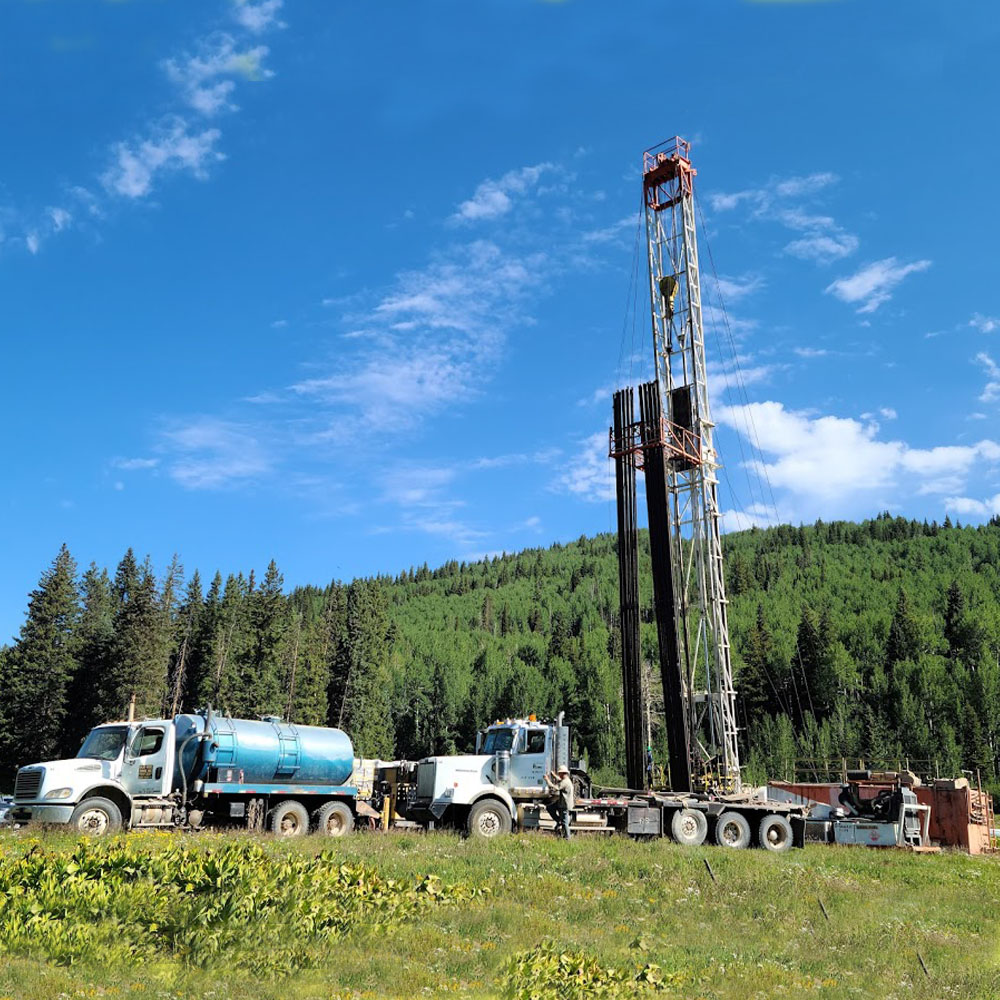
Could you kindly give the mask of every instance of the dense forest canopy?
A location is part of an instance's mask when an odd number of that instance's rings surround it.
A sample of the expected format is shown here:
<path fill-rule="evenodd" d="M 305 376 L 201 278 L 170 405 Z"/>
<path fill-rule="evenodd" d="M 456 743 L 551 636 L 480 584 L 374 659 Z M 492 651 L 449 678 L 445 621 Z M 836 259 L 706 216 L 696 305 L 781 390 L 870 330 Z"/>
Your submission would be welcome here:
<path fill-rule="evenodd" d="M 352 735 L 359 756 L 413 757 L 472 749 L 477 728 L 498 717 L 532 711 L 549 717 L 565 709 L 578 749 L 603 781 L 622 773 L 622 721 L 615 538 L 602 536 L 475 562 L 411 569 L 398 575 L 284 591 L 282 576 L 273 561 L 263 575 L 186 576 L 176 558 L 161 576 L 129 550 L 112 573 L 93 564 L 81 574 L 65 546 L 32 593 L 19 639 L 0 653 L 0 787 L 9 787 L 16 765 L 74 754 L 91 725 L 122 716 L 133 693 L 138 715 L 160 716 L 210 704 L 235 716 L 279 715 L 298 723 L 342 726 Z M 837 522 L 742 532 L 725 536 L 734 664 L 744 759 L 751 780 L 791 775 L 797 761 L 860 757 L 873 762 L 908 759 L 915 768 L 952 775 L 969 768 L 996 785 L 1000 734 L 1000 517 L 977 527 L 909 521 L 886 514 L 862 523 Z M 650 680 L 652 743 L 663 746 L 647 535 L 641 534 L 642 650 Z"/>

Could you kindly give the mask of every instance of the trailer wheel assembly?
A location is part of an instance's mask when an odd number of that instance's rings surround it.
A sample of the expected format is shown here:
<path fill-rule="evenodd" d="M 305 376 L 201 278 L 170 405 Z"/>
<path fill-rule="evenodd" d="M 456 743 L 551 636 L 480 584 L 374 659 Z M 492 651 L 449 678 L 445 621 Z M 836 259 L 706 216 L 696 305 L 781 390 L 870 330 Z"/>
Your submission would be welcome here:
<path fill-rule="evenodd" d="M 470 810 L 467 822 L 467 832 L 469 836 L 487 839 L 510 833 L 512 828 L 512 822 L 510 814 L 505 806 L 500 802 L 489 798 L 475 803 Z"/>
<path fill-rule="evenodd" d="M 92 797 L 85 800 L 73 810 L 70 820 L 70 826 L 80 833 L 92 836 L 102 836 L 117 833 L 122 828 L 122 817 L 118 806 L 108 798 Z"/>
<path fill-rule="evenodd" d="M 750 824 L 744 816 L 739 813 L 730 811 L 720 815 L 716 823 L 715 834 L 715 841 L 720 846 L 735 849 L 744 849 L 749 847 L 752 837 Z"/>
<path fill-rule="evenodd" d="M 287 800 L 282 802 L 273 809 L 269 826 L 272 833 L 285 837 L 295 837 L 307 835 L 309 828 L 309 814 L 305 807 L 299 802 L 292 800 Z"/>
<path fill-rule="evenodd" d="M 708 823 L 705 814 L 698 810 L 685 808 L 677 811 L 674 815 L 671 822 L 671 832 L 675 841 L 686 846 L 698 846 L 704 843 L 708 832 Z"/>
<path fill-rule="evenodd" d="M 762 819 L 759 828 L 759 841 L 762 848 L 777 853 L 783 853 L 791 849 L 793 842 L 793 832 L 790 822 L 786 817 L 774 814 L 769 814 Z"/>
<path fill-rule="evenodd" d="M 349 807 L 344 802 L 329 802 L 323 806 L 315 813 L 316 819 L 316 829 L 319 834 L 332 837 L 339 837 L 347 834 L 354 828 L 354 817 Z"/>

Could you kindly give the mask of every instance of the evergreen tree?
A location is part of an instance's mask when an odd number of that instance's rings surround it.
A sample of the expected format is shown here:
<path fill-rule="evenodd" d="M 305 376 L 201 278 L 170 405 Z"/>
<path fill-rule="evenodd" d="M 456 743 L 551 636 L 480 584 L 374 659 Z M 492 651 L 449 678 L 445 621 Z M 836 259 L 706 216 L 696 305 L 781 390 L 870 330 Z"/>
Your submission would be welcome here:
<path fill-rule="evenodd" d="M 255 587 L 251 573 L 250 592 L 247 599 L 247 642 L 240 667 L 240 688 L 231 694 L 235 713 L 255 718 L 265 714 L 282 715 L 287 701 L 282 696 L 282 684 L 285 674 L 283 659 L 283 642 L 289 626 L 288 610 L 282 591 L 283 579 L 273 559 L 269 564 L 262 585 Z"/>
<path fill-rule="evenodd" d="M 69 704 L 73 707 L 66 720 L 65 737 L 62 752 L 65 757 L 74 755 L 90 729 L 106 720 L 102 714 L 101 694 L 110 668 L 114 631 L 115 599 L 110 578 L 106 569 L 99 569 L 93 562 L 83 575 L 81 583 L 82 609 L 76 632 L 76 667 L 70 688 Z"/>
<path fill-rule="evenodd" d="M 391 711 L 392 680 L 389 667 L 390 625 L 387 614 L 386 595 L 381 585 L 373 581 L 354 581 L 347 590 L 347 635 L 343 653 L 347 662 L 344 724 L 354 742 L 358 756 L 391 758 L 394 747 L 394 730 Z"/>
<path fill-rule="evenodd" d="M 77 566 L 64 544 L 51 566 L 41 577 L 39 585 L 30 595 L 27 615 L 16 644 L 6 658 L 1 697 L 3 728 L 0 732 L 0 766 L 4 780 L 9 781 L 16 766 L 56 758 L 64 747 L 67 697 L 76 667 L 76 631 L 80 610 L 75 578 Z"/>
<path fill-rule="evenodd" d="M 110 661 L 103 697 L 105 719 L 123 718 L 128 710 L 131 699 L 135 698 L 135 718 L 159 717 L 167 689 L 167 648 L 164 638 L 165 616 L 153 571 L 148 559 L 139 567 L 130 548 L 119 565 L 115 578 L 114 591 L 117 601 Z"/>

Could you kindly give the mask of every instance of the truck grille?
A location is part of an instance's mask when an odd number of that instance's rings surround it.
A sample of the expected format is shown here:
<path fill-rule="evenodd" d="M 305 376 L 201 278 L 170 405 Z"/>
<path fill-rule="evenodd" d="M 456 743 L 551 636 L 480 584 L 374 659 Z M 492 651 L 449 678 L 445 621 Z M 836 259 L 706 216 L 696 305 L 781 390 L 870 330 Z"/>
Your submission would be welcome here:
<path fill-rule="evenodd" d="M 39 793 L 44 775 L 44 768 L 25 768 L 18 771 L 15 784 L 15 801 L 23 801 L 35 799 Z"/>

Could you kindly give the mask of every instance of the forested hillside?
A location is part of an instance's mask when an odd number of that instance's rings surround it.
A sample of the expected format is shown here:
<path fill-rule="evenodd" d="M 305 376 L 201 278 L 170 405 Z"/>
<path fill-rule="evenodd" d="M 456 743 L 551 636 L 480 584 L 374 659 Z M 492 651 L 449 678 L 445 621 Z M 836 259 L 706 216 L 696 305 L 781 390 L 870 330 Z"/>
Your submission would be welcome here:
<path fill-rule="evenodd" d="M 112 574 L 93 565 L 81 574 L 64 547 L 31 595 L 24 626 L 15 645 L 0 650 L 0 785 L 9 787 L 16 764 L 73 754 L 92 723 L 122 716 L 133 692 L 140 716 L 190 710 L 209 703 L 235 716 L 280 715 L 300 723 L 342 725 L 365 756 L 413 756 L 471 748 L 477 726 L 501 716 L 531 711 L 550 716 L 564 708 L 593 770 L 607 778 L 622 771 L 615 539 L 606 535 L 476 562 L 409 570 L 397 576 L 285 590 L 274 562 L 263 575 L 186 576 L 176 560 L 161 576 L 129 550 Z M 739 716 L 751 778 L 787 775 L 796 759 L 848 756 L 879 760 L 907 757 L 949 773 L 978 768 L 990 782 L 996 781 L 1000 724 L 1000 518 L 976 528 L 920 523 L 883 515 L 871 521 L 753 530 L 725 537 Z M 642 578 L 642 642 L 657 703 L 656 641 L 649 574 Z M 661 743 L 662 726 L 654 711 L 653 743 Z"/>

